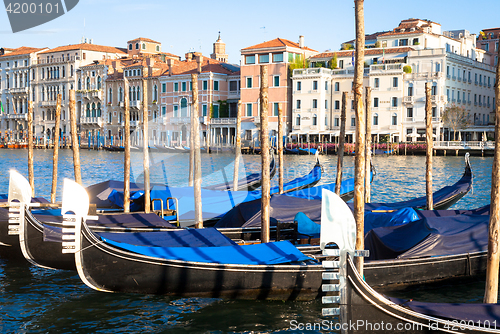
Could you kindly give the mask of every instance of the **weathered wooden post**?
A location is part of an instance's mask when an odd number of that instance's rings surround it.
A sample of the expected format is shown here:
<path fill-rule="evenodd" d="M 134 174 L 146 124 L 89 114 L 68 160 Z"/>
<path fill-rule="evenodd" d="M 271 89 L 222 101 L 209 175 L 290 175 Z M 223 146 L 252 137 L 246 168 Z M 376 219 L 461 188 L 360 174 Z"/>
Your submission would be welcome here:
<path fill-rule="evenodd" d="M 238 102 L 237 115 L 236 126 L 235 149 L 235 160 L 234 164 L 233 183 L 232 191 L 236 191 L 238 187 L 238 183 L 239 167 L 241 155 L 241 119 L 243 110 L 242 109 L 242 104 L 240 99 Z"/>
<path fill-rule="evenodd" d="M 28 173 L 29 183 L 31 187 L 32 191 L 33 198 L 35 194 L 34 179 L 34 153 L 33 130 L 33 102 L 29 100 L 28 105 L 28 161 Z"/>
<path fill-rule="evenodd" d="M 149 120 L 148 115 L 149 114 L 148 107 L 148 81 L 145 79 L 143 79 L 143 141 L 143 155 L 144 177 L 144 201 L 145 213 L 150 213 L 151 208 L 150 191 L 150 172 L 149 149 L 149 135 L 148 124 Z"/>
<path fill-rule="evenodd" d="M 53 165 L 52 183 L 51 194 L 51 203 L 55 203 L 56 201 L 57 180 L 58 172 L 58 166 L 59 144 L 59 139 L 60 135 L 59 132 L 60 124 L 61 106 L 62 98 L 61 94 L 58 94 L 57 97 L 56 111 L 55 120 L 55 131 L 54 142 Z"/>
<path fill-rule="evenodd" d="M 433 210 L 433 203 L 432 180 L 432 161 L 433 139 L 432 114 L 431 91 L 431 83 L 426 81 L 425 85 L 426 99 L 425 111 L 426 109 L 426 146 L 427 144 L 426 153 L 426 186 L 427 206 L 427 210 Z"/>
<path fill-rule="evenodd" d="M 202 209 L 201 186 L 202 179 L 201 164 L 200 138 L 199 133 L 199 110 L 198 87 L 198 74 L 191 74 L 192 84 L 192 99 L 193 101 L 191 134 L 193 146 L 190 149 L 195 152 L 193 157 L 194 163 L 194 188 L 195 210 L 195 228 L 203 228 Z"/>
<path fill-rule="evenodd" d="M 75 91 L 70 89 L 69 94 L 69 103 L 70 121 L 70 125 L 72 140 L 72 148 L 73 154 L 74 170 L 75 180 L 78 184 L 83 185 L 82 183 L 81 170 L 79 148 L 79 144 L 77 130 L 76 110 Z"/>
<path fill-rule="evenodd" d="M 340 196 L 341 186 L 342 181 L 343 163 L 344 152 L 345 138 L 346 114 L 347 92 L 342 92 L 342 104 L 341 108 L 340 127 L 339 141 L 337 153 L 338 157 L 337 168 L 336 182 L 335 189 L 335 193 Z"/>
<path fill-rule="evenodd" d="M 498 62 L 496 70 L 495 91 L 495 152 L 492 170 L 490 218 L 489 225 L 488 252 L 485 295 L 483 303 L 497 303 L 498 294 L 499 268 L 500 253 L 499 252 L 500 208 L 500 122 L 500 88 L 499 84 L 500 76 L 500 62 Z M 497 54 L 500 58 L 500 47 Z"/>
<path fill-rule="evenodd" d="M 353 88 L 356 120 L 355 167 L 354 204 L 354 215 L 356 222 L 356 250 L 364 250 L 364 194 L 365 172 L 365 115 L 362 97 L 363 89 L 364 53 L 365 38 L 364 25 L 364 0 L 355 0 L 356 41 L 355 60 L 355 68 Z M 364 257 L 356 257 L 355 261 L 357 269 L 362 276 L 363 270 Z"/>
<path fill-rule="evenodd" d="M 193 181 L 194 177 L 194 157 L 195 153 L 193 147 L 194 149 L 194 140 L 193 136 L 194 124 L 194 114 L 195 113 L 191 112 L 190 122 L 190 126 L 189 147 L 189 167 L 188 180 L 188 184 L 190 187 L 194 185 Z M 194 96 L 194 87 L 192 86 L 192 93 Z M 195 102 L 193 98 L 193 108 Z M 194 84 L 192 81 L 192 85 L 195 85 Z"/>
<path fill-rule="evenodd" d="M 260 92 L 260 110 L 261 132 L 260 143 L 261 149 L 262 188 L 261 209 L 261 242 L 266 243 L 270 241 L 270 171 L 269 166 L 270 162 L 269 153 L 268 114 L 268 69 L 267 65 L 261 65 L 260 72 L 261 81 Z"/>
<path fill-rule="evenodd" d="M 130 126 L 129 85 L 128 80 L 124 75 L 124 116 L 125 120 L 124 133 L 123 138 L 124 136 L 124 213 L 130 213 Z"/>
<path fill-rule="evenodd" d="M 371 105 L 371 87 L 366 87 L 366 97 L 365 95 L 366 103 L 366 153 L 366 162 L 365 166 L 366 170 L 365 175 L 365 203 L 370 203 L 371 199 L 371 183 L 370 185 L 371 177 L 371 132 L 372 128 Z"/>
<path fill-rule="evenodd" d="M 279 170 L 279 193 L 283 195 L 283 186 L 284 170 L 283 147 L 283 136 L 284 132 L 283 125 L 283 110 L 282 105 L 280 102 L 278 105 L 278 148 Z"/>

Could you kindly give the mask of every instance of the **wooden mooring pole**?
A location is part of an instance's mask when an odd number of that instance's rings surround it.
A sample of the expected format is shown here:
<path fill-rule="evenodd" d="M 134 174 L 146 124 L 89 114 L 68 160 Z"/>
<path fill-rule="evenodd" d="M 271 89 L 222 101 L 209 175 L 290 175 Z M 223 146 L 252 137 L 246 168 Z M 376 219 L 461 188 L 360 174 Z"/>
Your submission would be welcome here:
<path fill-rule="evenodd" d="M 239 167 L 241 156 L 241 119 L 243 110 L 242 109 L 242 105 L 241 100 L 238 101 L 237 114 L 236 128 L 235 145 L 235 159 L 234 166 L 233 181 L 233 185 L 232 190 L 234 191 L 238 190 L 238 183 Z"/>
<path fill-rule="evenodd" d="M 277 142 L 278 149 L 279 171 L 279 193 L 283 195 L 283 189 L 284 169 L 283 146 L 283 136 L 284 132 L 283 125 L 283 108 L 281 103 L 279 103 L 278 106 L 278 144 Z"/>
<path fill-rule="evenodd" d="M 432 112 L 431 93 L 431 83 L 426 81 L 425 85 L 426 103 L 425 107 L 426 113 L 426 177 L 426 188 L 427 206 L 427 210 L 433 210 L 433 203 L 432 180 L 432 170 L 433 156 L 432 158 L 433 142 Z"/>
<path fill-rule="evenodd" d="M 365 181 L 365 137 L 366 133 L 365 128 L 365 114 L 362 97 L 363 91 L 364 50 L 365 41 L 364 22 L 364 0 L 355 0 L 356 43 L 355 58 L 355 68 L 353 89 L 354 93 L 354 101 L 356 117 L 356 132 L 355 155 L 354 209 L 354 216 L 356 223 L 356 250 L 364 250 L 364 197 L 365 193 L 364 189 Z M 363 269 L 364 257 L 356 257 L 355 260 L 356 267 L 361 276 L 363 276 Z"/>
<path fill-rule="evenodd" d="M 144 203 L 145 213 L 150 213 L 151 208 L 150 191 L 150 172 L 149 149 L 149 133 L 148 126 L 149 120 L 148 113 L 149 115 L 148 106 L 148 80 L 143 79 L 143 141 L 143 157 L 144 179 Z"/>
<path fill-rule="evenodd" d="M 191 135 L 192 139 L 191 142 L 193 145 L 191 149 L 194 153 L 193 157 L 194 167 L 193 175 L 195 207 L 195 228 L 203 228 L 202 209 L 201 184 L 202 180 L 201 163 L 200 138 L 199 133 L 199 114 L 198 81 L 198 74 L 191 74 L 192 84 L 192 96 L 193 106 L 192 110 L 193 116 L 193 121 L 191 127 Z"/>
<path fill-rule="evenodd" d="M 82 183 L 81 170 L 79 149 L 79 145 L 77 129 L 76 110 L 75 91 L 70 89 L 69 94 L 69 103 L 70 121 L 70 125 L 72 141 L 73 160 L 74 166 L 74 172 L 75 180 L 78 184 L 83 185 Z"/>
<path fill-rule="evenodd" d="M 371 203 L 371 182 L 370 184 L 371 178 L 371 142 L 372 144 L 371 135 L 372 126 L 371 105 L 371 87 L 366 87 L 366 94 L 365 98 L 366 102 L 366 146 L 365 159 L 366 157 L 365 169 L 366 167 L 365 176 L 365 203 Z"/>
<path fill-rule="evenodd" d="M 124 138 L 124 212 L 129 214 L 130 210 L 130 118 L 129 91 L 129 86 L 128 79 L 124 76 L 124 113 L 125 123 L 123 136 Z"/>
<path fill-rule="evenodd" d="M 29 100 L 28 105 L 28 177 L 30 186 L 32 190 L 32 197 L 36 196 L 35 195 L 34 176 L 34 159 L 33 124 L 33 102 Z"/>
<path fill-rule="evenodd" d="M 335 193 L 340 196 L 341 186 L 342 181 L 343 163 L 344 154 L 345 138 L 346 116 L 347 92 L 342 92 L 342 104 L 341 108 L 340 127 L 339 141 L 337 153 L 338 158 L 337 167 L 337 171 L 335 189 Z"/>
<path fill-rule="evenodd" d="M 491 198 L 489 227 L 488 250 L 485 294 L 484 299 L 484 303 L 497 303 L 499 278 L 499 265 L 500 255 L 499 250 L 500 210 L 500 100 L 500 88 L 499 84 L 500 76 L 500 62 L 498 62 L 496 70 L 495 91 L 495 150 L 492 170 L 491 191 Z M 500 47 L 497 54 L 500 58 Z"/>
<path fill-rule="evenodd" d="M 267 65 L 261 65 L 260 70 L 261 83 L 260 90 L 260 109 L 261 131 L 260 141 L 261 151 L 262 186 L 261 211 L 261 242 L 266 243 L 270 241 L 270 172 L 269 165 L 270 161 L 269 152 L 268 116 L 268 69 Z"/>
<path fill-rule="evenodd" d="M 55 120 L 54 142 L 53 151 L 54 149 L 53 158 L 53 169 L 52 178 L 51 199 L 51 203 L 55 203 L 56 201 L 57 180 L 58 172 L 58 163 L 59 147 L 59 143 L 60 133 L 59 135 L 60 121 L 61 109 L 62 97 L 60 93 L 57 96 Z"/>

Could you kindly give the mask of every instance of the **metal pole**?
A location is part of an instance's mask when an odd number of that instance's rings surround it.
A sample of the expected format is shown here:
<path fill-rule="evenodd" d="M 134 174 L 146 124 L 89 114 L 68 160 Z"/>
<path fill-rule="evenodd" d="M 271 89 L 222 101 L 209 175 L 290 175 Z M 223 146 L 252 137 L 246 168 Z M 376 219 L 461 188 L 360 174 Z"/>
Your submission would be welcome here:
<path fill-rule="evenodd" d="M 432 180 L 432 159 L 433 142 L 432 115 L 431 90 L 431 85 L 430 81 L 425 83 L 426 99 L 426 103 L 425 107 L 426 113 L 426 142 L 427 146 L 426 151 L 426 188 L 427 206 L 427 210 L 433 210 L 433 203 Z"/>
<path fill-rule="evenodd" d="M 280 102 L 278 105 L 278 148 L 279 170 L 279 193 L 283 195 L 283 185 L 284 169 L 283 146 L 283 110 L 282 105 Z"/>
<path fill-rule="evenodd" d="M 238 101 L 237 118 L 236 125 L 235 148 L 235 159 L 234 166 L 233 181 L 233 185 L 232 190 L 234 191 L 238 190 L 238 181 L 239 167 L 241 156 L 241 119 L 243 110 L 242 109 L 242 105 L 241 101 Z"/>
<path fill-rule="evenodd" d="M 347 92 L 342 92 L 342 101 L 340 122 L 340 128 L 339 141 L 337 153 L 338 157 L 337 168 L 337 174 L 336 178 L 335 193 L 340 196 L 341 186 L 342 181 L 343 163 L 344 150 L 345 140 L 346 114 Z"/>
<path fill-rule="evenodd" d="M 149 120 L 148 115 L 148 84 L 147 80 L 143 79 L 143 142 L 143 155 L 144 177 L 144 189 L 145 193 L 144 198 L 144 203 L 145 213 L 150 213 L 151 208 L 150 193 L 150 172 L 149 149 L 149 135 L 148 124 Z"/>
<path fill-rule="evenodd" d="M 123 138 L 124 136 L 124 212 L 129 214 L 130 210 L 130 120 L 129 97 L 129 86 L 128 79 L 124 76 L 124 119 L 125 117 L 124 124 L 125 124 Z"/>

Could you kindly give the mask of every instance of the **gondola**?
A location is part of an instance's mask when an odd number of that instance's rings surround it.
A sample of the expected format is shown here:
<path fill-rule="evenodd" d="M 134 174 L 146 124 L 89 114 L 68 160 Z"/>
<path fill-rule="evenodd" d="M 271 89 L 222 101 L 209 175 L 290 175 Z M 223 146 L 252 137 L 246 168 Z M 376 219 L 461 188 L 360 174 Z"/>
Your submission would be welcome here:
<path fill-rule="evenodd" d="M 314 155 L 318 152 L 320 152 L 317 149 L 313 148 L 300 148 L 299 146 L 298 150 L 298 154 L 301 155 Z"/>
<path fill-rule="evenodd" d="M 297 149 L 289 148 L 291 149 L 287 148 L 284 148 L 284 152 L 287 154 L 291 154 L 295 155 L 299 154 L 299 150 Z"/>
<path fill-rule="evenodd" d="M 230 190 L 245 191 L 243 190 L 251 191 L 256 189 L 260 187 L 262 183 L 262 178 L 261 173 L 255 173 L 248 175 L 244 178 L 240 179 L 237 184 L 237 189 L 233 189 L 233 184 L 228 182 L 218 184 L 204 187 L 205 189 L 214 190 Z M 272 158 L 270 165 L 270 180 L 275 176 L 277 170 L 276 166 L 275 157 L 273 153 Z"/>
<path fill-rule="evenodd" d="M 339 328 L 343 325 L 347 333 L 372 333 L 377 331 L 381 332 L 416 333 L 500 333 L 500 304 L 470 304 L 424 303 L 413 301 L 400 300 L 386 297 L 374 291 L 368 283 L 364 281 L 356 269 L 350 257 L 347 261 L 347 275 L 346 284 L 345 309 L 341 314 Z"/>

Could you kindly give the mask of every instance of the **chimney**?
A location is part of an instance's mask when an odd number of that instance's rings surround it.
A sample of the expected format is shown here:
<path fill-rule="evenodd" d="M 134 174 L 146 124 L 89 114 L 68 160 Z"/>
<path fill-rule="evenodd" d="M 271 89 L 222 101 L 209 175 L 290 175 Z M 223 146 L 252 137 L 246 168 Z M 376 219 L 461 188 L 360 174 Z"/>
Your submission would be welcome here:
<path fill-rule="evenodd" d="M 185 54 L 185 57 L 187 61 L 192 61 L 193 54 L 190 52 L 189 52 Z"/>
<path fill-rule="evenodd" d="M 168 73 L 169 77 L 172 76 L 172 69 L 174 61 L 170 58 L 166 60 L 168 68 Z"/>
<path fill-rule="evenodd" d="M 299 37 L 299 46 L 300 48 L 304 48 L 304 37 L 305 36 L 301 35 Z"/>
<path fill-rule="evenodd" d="M 196 59 L 198 67 L 198 73 L 201 73 L 202 72 L 202 68 L 203 56 L 202 58 L 201 54 L 197 54 L 196 57 Z"/>

